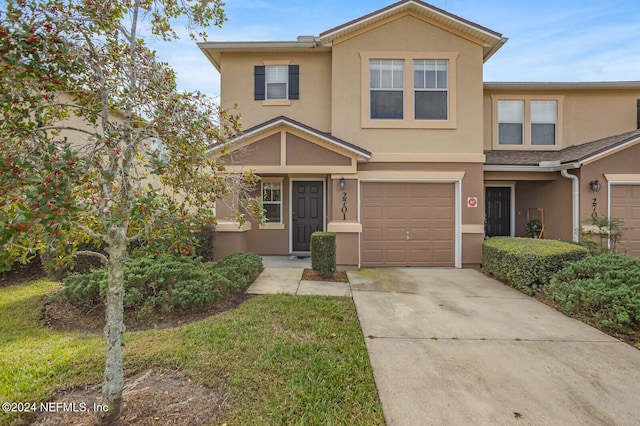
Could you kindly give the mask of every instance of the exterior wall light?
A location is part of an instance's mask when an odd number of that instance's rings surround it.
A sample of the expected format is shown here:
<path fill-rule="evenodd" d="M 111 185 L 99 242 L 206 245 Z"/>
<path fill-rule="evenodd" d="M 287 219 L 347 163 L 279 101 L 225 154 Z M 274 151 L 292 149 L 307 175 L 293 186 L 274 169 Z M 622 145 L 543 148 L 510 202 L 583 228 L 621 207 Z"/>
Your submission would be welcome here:
<path fill-rule="evenodd" d="M 598 179 L 596 179 L 592 181 L 591 180 L 589 184 L 592 191 L 597 193 L 598 192 L 599 192 L 601 188 L 601 184 Z"/>
<path fill-rule="evenodd" d="M 346 182 L 345 178 L 343 177 L 341 177 L 339 181 L 339 184 L 340 190 L 344 190 Z"/>

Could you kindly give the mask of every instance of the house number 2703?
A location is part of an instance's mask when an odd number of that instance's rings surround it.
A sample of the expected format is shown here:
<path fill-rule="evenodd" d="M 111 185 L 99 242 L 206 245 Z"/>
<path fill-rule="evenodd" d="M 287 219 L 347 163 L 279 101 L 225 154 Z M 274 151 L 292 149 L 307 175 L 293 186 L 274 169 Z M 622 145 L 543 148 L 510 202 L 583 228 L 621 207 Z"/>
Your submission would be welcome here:
<path fill-rule="evenodd" d="M 343 220 L 346 220 L 346 215 L 348 211 L 347 204 L 347 198 L 348 200 L 347 193 L 345 192 L 343 192 L 342 199 L 342 206 L 341 211 L 343 215 Z"/>

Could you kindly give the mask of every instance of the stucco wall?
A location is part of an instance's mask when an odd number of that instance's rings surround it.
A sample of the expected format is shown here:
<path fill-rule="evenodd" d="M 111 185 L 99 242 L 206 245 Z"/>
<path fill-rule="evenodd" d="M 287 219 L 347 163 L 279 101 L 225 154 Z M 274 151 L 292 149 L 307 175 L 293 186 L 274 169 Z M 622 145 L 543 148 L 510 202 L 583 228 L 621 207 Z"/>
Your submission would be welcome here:
<path fill-rule="evenodd" d="M 221 68 L 221 106 L 228 109 L 237 106 L 237 110 L 242 116 L 242 124 L 245 129 L 262 123 L 272 118 L 283 115 L 324 132 L 330 132 L 331 70 L 331 53 L 272 53 L 238 54 L 226 53 L 222 55 Z M 278 61 L 280 60 L 289 61 L 293 65 L 299 65 L 300 91 L 300 100 L 291 100 L 291 104 L 287 106 L 265 106 L 262 101 L 254 101 L 254 66 L 263 65 L 264 61 Z"/>
<path fill-rule="evenodd" d="M 640 164 L 637 162 L 640 157 L 640 145 L 636 145 L 620 152 L 610 155 L 592 163 L 583 166 L 580 171 L 580 217 L 582 225 L 588 224 L 593 210 L 593 200 L 595 197 L 597 205 L 596 210 L 599 216 L 607 216 L 607 212 L 609 199 L 608 188 L 608 183 L 605 174 L 640 174 Z M 601 184 L 601 190 L 596 194 L 590 189 L 589 182 L 598 179 Z"/>
<path fill-rule="evenodd" d="M 482 100 L 482 47 L 449 32 L 431 25 L 412 16 L 406 16 L 333 46 L 332 125 L 333 135 L 376 153 L 478 153 L 482 151 Z M 361 128 L 361 96 L 368 99 L 369 93 L 362 93 L 361 76 L 368 75 L 368 62 L 361 60 L 362 52 L 388 52 L 409 52 L 422 59 L 428 59 L 439 52 L 456 53 L 457 78 L 451 83 L 456 85 L 457 97 L 449 101 L 456 104 L 457 125 L 455 129 L 401 129 Z M 411 88 L 405 86 L 405 96 L 413 96 Z M 410 71 L 410 64 L 405 64 L 405 72 Z"/>
<path fill-rule="evenodd" d="M 556 96 L 562 98 L 562 110 L 557 112 L 562 118 L 562 134 L 559 138 L 562 144 L 556 147 L 547 147 L 543 149 L 559 149 L 573 145 L 580 144 L 631 131 L 637 128 L 637 101 L 640 97 L 640 90 L 636 89 L 621 90 L 601 89 L 593 89 L 587 90 L 518 90 L 514 89 L 504 90 L 485 90 L 483 102 L 484 108 L 483 127 L 484 149 L 488 150 L 495 146 L 492 135 L 497 122 L 492 109 L 492 98 L 520 96 L 534 99 L 538 96 Z"/>

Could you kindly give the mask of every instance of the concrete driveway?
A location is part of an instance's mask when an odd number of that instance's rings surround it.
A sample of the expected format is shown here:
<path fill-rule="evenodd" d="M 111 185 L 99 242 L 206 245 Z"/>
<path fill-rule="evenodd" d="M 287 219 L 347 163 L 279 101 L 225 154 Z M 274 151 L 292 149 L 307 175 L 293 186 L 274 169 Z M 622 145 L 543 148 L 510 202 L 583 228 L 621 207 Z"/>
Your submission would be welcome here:
<path fill-rule="evenodd" d="M 366 269 L 349 274 L 354 299 L 366 342 L 385 416 L 388 425 L 636 425 L 640 424 L 640 351 L 567 316 L 471 269 L 398 269 Z"/>

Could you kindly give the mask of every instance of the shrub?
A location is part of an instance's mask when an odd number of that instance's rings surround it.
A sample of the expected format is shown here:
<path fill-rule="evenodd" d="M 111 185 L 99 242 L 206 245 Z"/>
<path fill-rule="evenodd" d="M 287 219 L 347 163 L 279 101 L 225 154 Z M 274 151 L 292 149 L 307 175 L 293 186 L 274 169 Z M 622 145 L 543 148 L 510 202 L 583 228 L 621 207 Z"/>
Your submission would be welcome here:
<path fill-rule="evenodd" d="M 605 253 L 600 255 L 588 257 L 578 261 L 568 263 L 560 272 L 553 276 L 547 291 L 560 306 L 565 314 L 584 317 L 591 317 L 603 325 L 621 331 L 627 331 L 640 326 L 640 259 L 625 256 L 613 253 Z"/>
<path fill-rule="evenodd" d="M 215 227 L 211 225 L 203 225 L 199 232 L 196 235 L 196 242 L 195 253 L 196 257 L 201 257 L 205 261 L 210 261 L 213 259 L 214 251 Z"/>
<path fill-rule="evenodd" d="M 311 259 L 312 269 L 318 274 L 324 277 L 330 277 L 334 275 L 336 271 L 336 234 L 328 232 L 313 232 L 311 236 L 310 246 L 311 250 Z"/>
<path fill-rule="evenodd" d="M 484 242 L 482 249 L 482 262 L 483 270 L 488 274 L 504 282 L 514 285 L 529 294 L 533 294 L 541 287 L 548 283 L 552 275 L 561 269 L 567 261 L 579 260 L 588 255 L 588 251 L 583 247 L 555 240 L 544 240 L 524 238 L 494 237 Z"/>
<path fill-rule="evenodd" d="M 217 263 L 203 261 L 197 257 L 163 257 L 159 258 L 143 257 L 129 259 L 126 264 L 124 274 L 125 284 L 124 309 L 137 311 L 139 316 L 144 316 L 157 311 L 169 312 L 175 309 L 186 310 L 197 310 L 206 309 L 225 295 L 237 293 L 245 290 L 248 284 L 262 269 L 262 260 L 259 256 L 251 254 L 233 254 Z M 63 299 L 74 305 L 86 310 L 104 305 L 108 276 L 106 269 L 99 269 L 86 274 L 71 275 L 63 280 L 65 286 L 56 297 Z"/>

